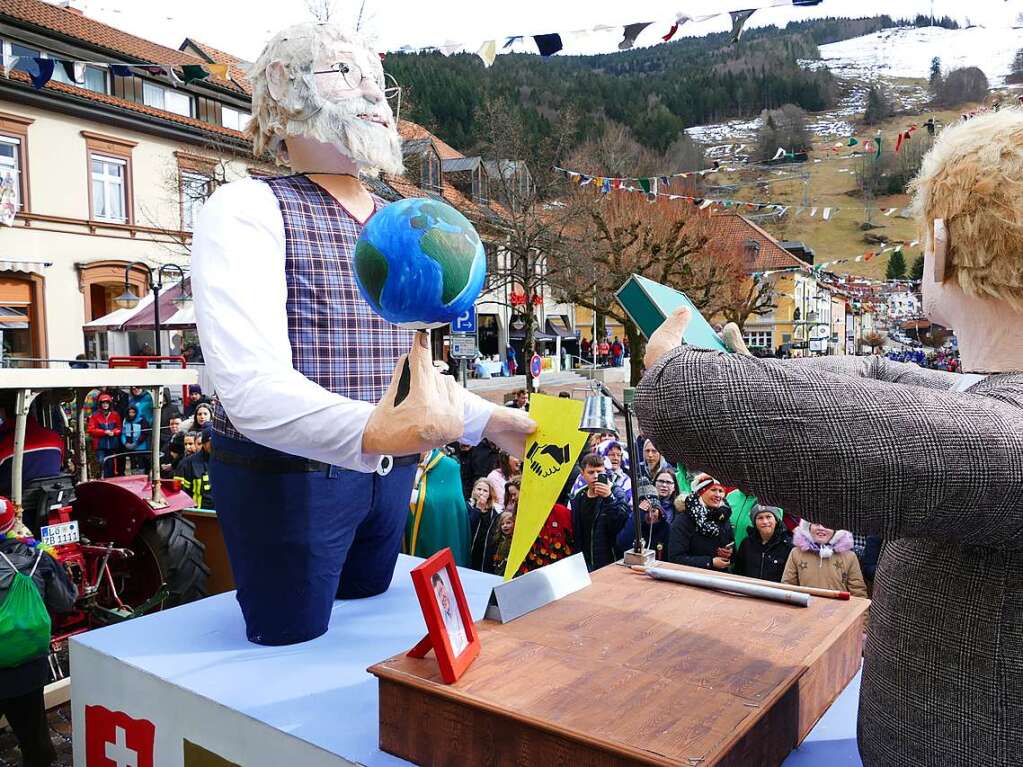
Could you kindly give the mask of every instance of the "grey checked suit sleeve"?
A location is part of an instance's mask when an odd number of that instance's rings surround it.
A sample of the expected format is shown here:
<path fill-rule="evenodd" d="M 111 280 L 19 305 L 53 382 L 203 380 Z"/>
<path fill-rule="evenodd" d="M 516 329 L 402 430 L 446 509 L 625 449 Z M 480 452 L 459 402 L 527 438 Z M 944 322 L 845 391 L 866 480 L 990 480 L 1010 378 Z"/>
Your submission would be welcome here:
<path fill-rule="evenodd" d="M 643 431 L 670 460 L 704 470 L 768 503 L 830 526 L 888 538 L 925 537 L 971 544 L 1023 550 L 1023 375 L 994 376 L 966 393 L 949 392 L 949 375 L 870 359 L 793 361 L 765 360 L 678 347 L 664 356 L 648 372 L 638 388 L 636 408 Z"/>

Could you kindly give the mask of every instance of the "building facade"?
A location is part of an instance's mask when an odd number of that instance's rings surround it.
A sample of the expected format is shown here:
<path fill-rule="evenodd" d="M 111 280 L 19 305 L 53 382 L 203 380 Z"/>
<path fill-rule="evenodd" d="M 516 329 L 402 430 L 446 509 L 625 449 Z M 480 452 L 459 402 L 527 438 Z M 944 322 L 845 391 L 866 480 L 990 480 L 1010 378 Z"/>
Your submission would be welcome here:
<path fill-rule="evenodd" d="M 0 0 L 0 37 L 4 67 L 0 73 L 0 179 L 15 190 L 16 215 L 10 226 L 0 226 L 0 307 L 3 357 L 70 359 L 88 349 L 95 357 L 104 355 L 102 339 L 87 338 L 82 326 L 114 310 L 114 300 L 128 285 L 141 297 L 149 292 L 149 269 L 169 262 L 187 266 L 191 228 L 202 202 L 216 184 L 269 168 L 256 166 L 247 157 L 248 146 L 239 129 L 248 117 L 248 85 L 237 60 L 226 61 L 225 78 L 207 76 L 185 86 L 180 80 L 184 66 L 200 66 L 214 61 L 214 54 L 197 55 L 198 44 L 187 40 L 181 51 L 163 47 L 87 18 L 79 11 L 32 0 Z M 133 339 L 131 352 L 141 351 L 154 341 L 151 331 Z M 32 83 L 50 65 L 53 77 L 39 88 Z M 169 268 L 166 277 L 175 282 L 177 272 Z"/>

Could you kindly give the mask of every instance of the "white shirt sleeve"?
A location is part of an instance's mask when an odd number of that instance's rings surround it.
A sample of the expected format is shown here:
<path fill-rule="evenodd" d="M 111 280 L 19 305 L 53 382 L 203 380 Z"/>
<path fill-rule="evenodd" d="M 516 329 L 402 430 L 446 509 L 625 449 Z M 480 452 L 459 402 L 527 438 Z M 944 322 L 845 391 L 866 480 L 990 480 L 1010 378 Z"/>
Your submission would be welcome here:
<path fill-rule="evenodd" d="M 206 362 L 218 395 L 235 428 L 254 442 L 288 453 L 363 472 L 376 471 L 381 458 L 362 453 L 363 432 L 374 406 L 329 392 L 294 369 L 287 326 L 284 227 L 279 205 L 272 191 L 262 182 L 247 178 L 219 188 L 203 206 L 193 240 L 191 285 L 195 301 L 196 320 Z"/>
<path fill-rule="evenodd" d="M 207 365 L 219 397 L 234 426 L 249 439 L 274 449 L 365 473 L 377 470 L 381 458 L 362 453 L 362 435 L 375 404 L 353 400 L 326 390 L 294 369 L 287 327 L 284 225 L 277 199 L 266 184 L 249 178 L 220 187 L 202 207 L 192 246 L 192 287 L 197 325 Z M 480 442 L 494 405 L 466 391 L 462 442 L 473 444 Z"/>

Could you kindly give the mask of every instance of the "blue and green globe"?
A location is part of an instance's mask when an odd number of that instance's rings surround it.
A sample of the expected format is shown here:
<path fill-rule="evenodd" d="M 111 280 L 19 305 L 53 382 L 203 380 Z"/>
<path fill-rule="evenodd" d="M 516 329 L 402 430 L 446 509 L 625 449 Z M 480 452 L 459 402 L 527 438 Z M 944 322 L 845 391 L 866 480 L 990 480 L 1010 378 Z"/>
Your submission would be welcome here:
<path fill-rule="evenodd" d="M 364 300 L 384 319 L 402 327 L 420 329 L 437 327 L 450 323 L 470 308 L 481 291 L 485 278 L 486 262 L 483 244 L 477 232 L 467 218 L 450 205 L 430 198 L 414 198 L 397 201 L 379 210 L 364 227 L 355 248 L 354 264 L 357 283 Z"/>

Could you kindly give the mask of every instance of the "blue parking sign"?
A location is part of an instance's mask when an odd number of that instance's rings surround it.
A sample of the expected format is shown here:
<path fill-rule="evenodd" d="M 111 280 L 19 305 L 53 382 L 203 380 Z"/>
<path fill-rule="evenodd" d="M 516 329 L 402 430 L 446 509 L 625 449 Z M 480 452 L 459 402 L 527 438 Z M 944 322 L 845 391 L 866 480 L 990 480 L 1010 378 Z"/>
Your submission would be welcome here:
<path fill-rule="evenodd" d="M 475 307 L 472 306 L 456 318 L 451 324 L 451 333 L 472 334 L 476 333 L 477 328 L 476 313 Z"/>

